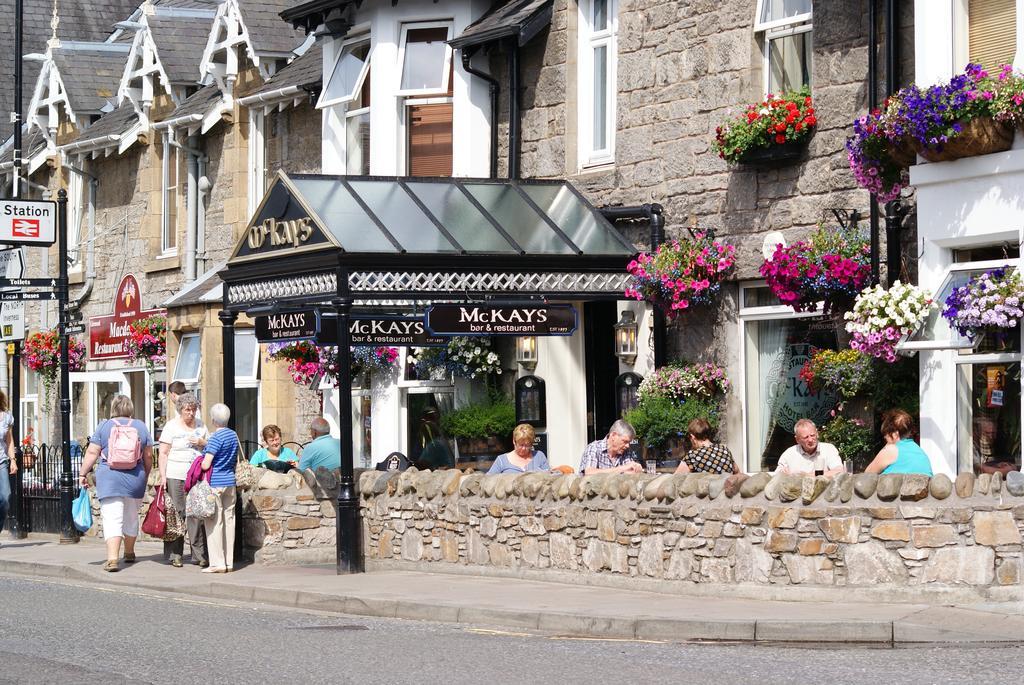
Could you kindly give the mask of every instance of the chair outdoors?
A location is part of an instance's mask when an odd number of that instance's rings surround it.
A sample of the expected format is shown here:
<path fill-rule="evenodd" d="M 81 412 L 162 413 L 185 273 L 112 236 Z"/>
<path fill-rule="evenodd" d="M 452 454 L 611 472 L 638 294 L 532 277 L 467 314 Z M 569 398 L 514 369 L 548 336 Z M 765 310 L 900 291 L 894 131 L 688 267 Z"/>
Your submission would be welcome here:
<path fill-rule="evenodd" d="M 298 442 L 293 441 L 283 442 L 282 447 L 288 447 L 294 451 L 297 456 L 301 456 L 302 449 L 307 443 L 303 444 Z"/>

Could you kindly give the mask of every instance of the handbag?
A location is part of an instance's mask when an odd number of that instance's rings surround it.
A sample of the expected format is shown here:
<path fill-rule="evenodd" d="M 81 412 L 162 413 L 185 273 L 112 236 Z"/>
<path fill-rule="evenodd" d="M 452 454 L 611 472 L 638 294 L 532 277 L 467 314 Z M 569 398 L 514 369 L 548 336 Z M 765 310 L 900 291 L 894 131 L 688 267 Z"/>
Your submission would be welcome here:
<path fill-rule="evenodd" d="M 200 519 L 204 519 L 212 517 L 216 510 L 216 505 L 218 500 L 207 480 L 201 480 L 189 490 L 186 499 L 186 516 Z"/>
<path fill-rule="evenodd" d="M 88 488 L 82 487 L 77 498 L 73 503 L 72 508 L 73 522 L 76 528 L 83 533 L 87 532 L 93 525 L 93 518 L 91 500 L 89 493 Z"/>
<path fill-rule="evenodd" d="M 186 530 L 185 514 L 176 509 L 170 496 L 165 492 L 164 496 L 165 508 L 165 531 L 163 537 L 164 542 L 171 542 L 184 537 Z"/>
<path fill-rule="evenodd" d="M 151 536 L 162 539 L 166 530 L 166 516 L 165 491 L 164 486 L 159 485 L 156 489 L 155 493 L 141 527 L 143 532 Z"/>
<path fill-rule="evenodd" d="M 254 489 L 258 481 L 255 467 L 243 458 L 239 458 L 236 463 L 235 474 L 236 486 L 240 489 Z"/>

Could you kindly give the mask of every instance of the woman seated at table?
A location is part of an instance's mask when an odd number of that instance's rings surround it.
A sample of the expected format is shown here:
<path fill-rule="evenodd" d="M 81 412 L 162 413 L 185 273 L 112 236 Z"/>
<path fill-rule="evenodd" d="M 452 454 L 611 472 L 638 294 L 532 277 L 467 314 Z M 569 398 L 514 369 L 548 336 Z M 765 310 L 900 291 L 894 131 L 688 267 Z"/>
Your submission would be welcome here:
<path fill-rule="evenodd" d="M 550 467 L 546 456 L 543 452 L 534 450 L 535 430 L 531 425 L 523 423 L 516 426 L 512 434 L 514 448 L 512 452 L 499 455 L 489 470 L 486 474 L 518 473 L 544 471 L 548 471 Z"/>
<path fill-rule="evenodd" d="M 729 449 L 723 445 L 711 441 L 715 431 L 704 418 L 695 418 L 689 423 L 687 429 L 688 438 L 692 448 L 684 455 L 675 473 L 680 474 L 691 473 L 739 473 L 739 469 L 734 460 Z"/>
<path fill-rule="evenodd" d="M 262 466 L 266 468 L 269 462 L 277 462 L 281 467 L 286 463 L 292 466 L 297 466 L 299 459 L 293 450 L 282 446 L 282 431 L 277 425 L 269 424 L 262 429 L 261 434 L 265 447 L 256 451 L 250 459 L 250 464 L 257 466 Z M 278 470 L 279 466 L 273 470 Z"/>
<path fill-rule="evenodd" d="M 929 457 L 912 438 L 914 430 L 913 419 L 907 412 L 898 409 L 888 411 L 883 417 L 881 431 L 886 443 L 866 469 L 865 473 L 900 474 L 922 474 L 931 477 L 933 473 Z"/>

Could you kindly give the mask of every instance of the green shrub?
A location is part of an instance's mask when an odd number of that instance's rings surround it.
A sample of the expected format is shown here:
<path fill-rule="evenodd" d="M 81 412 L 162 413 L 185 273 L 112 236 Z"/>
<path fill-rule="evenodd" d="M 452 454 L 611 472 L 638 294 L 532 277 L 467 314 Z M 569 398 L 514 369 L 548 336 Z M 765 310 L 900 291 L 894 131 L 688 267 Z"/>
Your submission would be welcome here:
<path fill-rule="evenodd" d="M 820 440 L 834 445 L 844 460 L 851 459 L 855 461 L 855 466 L 869 463 L 873 448 L 873 438 L 871 429 L 860 420 L 837 416 L 820 428 Z"/>
<path fill-rule="evenodd" d="M 441 426 L 447 435 L 458 438 L 486 438 L 490 436 L 509 437 L 516 424 L 514 402 L 508 398 L 498 398 L 490 401 L 472 404 L 445 415 L 441 418 Z"/>
<path fill-rule="evenodd" d="M 680 403 L 665 397 L 652 397 L 643 400 L 633 409 L 627 412 L 624 417 L 634 428 L 638 436 L 650 447 L 661 448 L 671 439 L 684 437 L 686 429 L 690 421 L 696 418 L 705 418 L 714 428 L 718 426 L 721 410 L 717 401 L 692 397 Z"/>

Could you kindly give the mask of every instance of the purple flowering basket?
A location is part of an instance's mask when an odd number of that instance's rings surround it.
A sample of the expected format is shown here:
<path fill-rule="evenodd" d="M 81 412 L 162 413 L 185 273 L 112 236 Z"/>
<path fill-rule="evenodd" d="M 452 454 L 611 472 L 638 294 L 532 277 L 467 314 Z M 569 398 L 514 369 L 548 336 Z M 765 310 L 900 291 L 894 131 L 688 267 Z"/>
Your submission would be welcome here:
<path fill-rule="evenodd" d="M 925 146 L 916 140 L 912 141 L 916 152 L 930 162 L 940 162 L 1000 152 L 1010 149 L 1014 136 L 1013 127 L 1009 123 L 998 121 L 990 117 L 979 117 L 963 123 L 961 131 L 943 144 Z"/>

